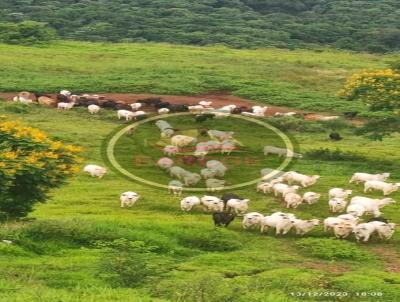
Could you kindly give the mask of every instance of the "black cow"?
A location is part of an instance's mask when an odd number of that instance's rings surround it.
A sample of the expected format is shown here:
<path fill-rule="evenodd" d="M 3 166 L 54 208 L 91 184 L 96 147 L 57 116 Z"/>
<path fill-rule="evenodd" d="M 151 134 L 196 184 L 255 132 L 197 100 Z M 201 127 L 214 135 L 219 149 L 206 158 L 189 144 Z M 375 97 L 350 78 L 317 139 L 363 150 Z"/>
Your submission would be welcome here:
<path fill-rule="evenodd" d="M 165 108 L 169 108 L 170 105 L 172 105 L 168 102 L 162 102 L 160 101 L 159 103 L 155 104 L 154 105 L 155 108 L 158 109 Z"/>
<path fill-rule="evenodd" d="M 128 110 L 130 111 L 132 109 L 131 106 L 128 105 L 124 103 L 119 102 L 115 105 L 115 109 L 118 110 Z"/>
<path fill-rule="evenodd" d="M 70 100 L 69 97 L 66 96 L 62 94 L 57 94 L 56 96 L 57 102 L 64 102 L 69 103 Z"/>
<path fill-rule="evenodd" d="M 224 209 L 226 209 L 226 203 L 231 199 L 244 199 L 236 194 L 232 193 L 227 193 L 225 194 L 221 197 L 221 199 L 224 203 Z"/>
<path fill-rule="evenodd" d="M 187 105 L 179 104 L 171 104 L 166 108 L 170 109 L 171 112 L 188 112 L 189 110 L 189 109 Z"/>
<path fill-rule="evenodd" d="M 160 98 L 148 98 L 146 99 L 142 99 L 137 101 L 138 103 L 142 103 L 147 105 L 154 106 L 157 104 L 161 103 L 162 102 Z"/>
<path fill-rule="evenodd" d="M 194 118 L 196 122 L 203 122 L 207 120 L 208 119 L 212 119 L 216 116 L 213 114 L 207 113 L 205 114 L 200 114 L 195 116 Z"/>
<path fill-rule="evenodd" d="M 117 102 L 112 100 L 107 100 L 103 102 L 102 101 L 101 107 L 109 109 L 115 109 L 117 104 Z"/>
<path fill-rule="evenodd" d="M 339 141 L 343 139 L 340 134 L 336 132 L 333 132 L 329 134 L 329 138 L 334 141 Z"/>
<path fill-rule="evenodd" d="M 355 118 L 358 114 L 358 112 L 354 111 L 350 111 L 352 112 L 344 112 L 343 115 L 347 118 L 351 119 Z"/>
<path fill-rule="evenodd" d="M 220 212 L 215 212 L 217 213 L 213 213 L 212 217 L 213 217 L 214 224 L 215 226 L 219 226 L 228 227 L 231 222 L 235 219 L 235 215 L 230 213 Z"/>
<path fill-rule="evenodd" d="M 232 110 L 232 114 L 241 114 L 243 112 L 252 112 L 252 109 L 249 108 L 245 106 L 240 106 L 242 107 L 237 107 Z"/>

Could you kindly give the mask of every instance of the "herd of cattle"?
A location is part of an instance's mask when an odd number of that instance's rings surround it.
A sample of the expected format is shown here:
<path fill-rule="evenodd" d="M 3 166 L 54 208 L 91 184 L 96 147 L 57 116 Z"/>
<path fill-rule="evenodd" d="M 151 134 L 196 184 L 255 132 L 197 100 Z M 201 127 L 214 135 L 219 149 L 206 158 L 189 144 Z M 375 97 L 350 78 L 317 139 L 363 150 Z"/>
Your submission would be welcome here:
<path fill-rule="evenodd" d="M 264 106 L 254 106 L 250 107 L 244 106 L 239 106 L 232 104 L 223 106 L 219 108 L 212 108 L 212 101 L 203 100 L 195 104 L 176 104 L 157 98 L 148 98 L 129 104 L 120 101 L 108 99 L 105 96 L 84 94 L 80 95 L 74 94 L 67 90 L 61 90 L 54 99 L 51 95 L 40 93 L 32 93 L 25 91 L 21 92 L 13 98 L 13 101 L 27 104 L 36 103 L 44 105 L 57 107 L 60 110 L 70 110 L 75 107 L 87 107 L 89 114 L 94 114 L 99 113 L 101 109 L 110 109 L 117 110 L 117 115 L 118 119 L 122 119 L 131 120 L 140 118 L 150 113 L 139 109 L 146 107 L 152 111 L 156 110 L 159 114 L 163 114 L 181 112 L 186 112 L 199 113 L 195 117 L 196 122 L 202 122 L 209 118 L 223 118 L 233 114 L 240 114 L 251 117 L 263 117 L 267 114 L 268 107 Z M 308 113 L 290 112 L 274 112 L 275 117 L 286 117 L 295 116 L 304 117 Z M 321 121 L 329 121 L 339 119 L 341 116 L 327 116 L 321 115 L 314 119 Z M 358 112 L 344 112 L 343 117 L 351 119 L 357 116 Z M 331 140 L 341 140 L 340 135 L 335 135 L 331 136 Z"/>
<path fill-rule="evenodd" d="M 364 193 L 374 190 L 381 191 L 386 198 L 377 199 L 361 196 L 355 196 L 348 200 L 353 191 L 335 187 L 329 190 L 329 210 L 333 213 L 347 212 L 336 217 L 329 217 L 323 220 L 324 232 L 332 231 L 337 238 L 347 238 L 353 233 L 357 241 L 368 241 L 374 233 L 381 239 L 389 239 L 394 235 L 395 225 L 382 216 L 381 208 L 396 202 L 387 196 L 400 189 L 400 183 L 388 183 L 389 173 L 374 174 L 362 173 L 355 173 L 349 183 L 364 183 Z M 215 109 L 210 101 L 202 101 L 194 105 L 172 104 L 157 98 L 146 99 L 129 105 L 124 103 L 105 99 L 97 95 L 75 95 L 63 89 L 57 96 L 56 101 L 49 96 L 36 94 L 34 101 L 29 92 L 23 92 L 14 98 L 14 101 L 25 103 L 37 102 L 41 104 L 54 105 L 60 110 L 69 110 L 76 106 L 86 106 L 90 114 L 96 114 L 103 108 L 116 109 L 118 119 L 132 120 L 147 115 L 145 111 L 138 110 L 145 106 L 150 106 L 160 114 L 179 112 L 192 112 L 196 122 L 203 122 L 210 118 L 223 118 L 235 113 L 253 117 L 263 117 L 268 108 L 264 106 L 242 107 L 230 105 Z M 320 224 L 320 220 L 316 219 L 305 220 L 297 218 L 291 213 L 276 212 L 266 216 L 257 212 L 249 212 L 250 200 L 229 192 L 221 197 L 207 195 L 202 197 L 190 196 L 183 198 L 180 203 L 181 209 L 187 213 L 199 206 L 205 211 L 212 214 L 215 225 L 227 227 L 237 216 L 243 217 L 242 225 L 244 229 L 258 228 L 262 233 L 270 229 L 275 229 L 276 234 L 286 234 L 293 228 L 298 235 L 304 235 Z M 283 201 L 287 208 L 296 208 L 304 204 L 312 205 L 320 200 L 321 194 L 314 192 L 298 193 L 300 189 L 312 186 L 320 179 L 319 175 L 306 175 L 293 171 L 277 174 L 272 180 L 268 168 L 261 171 L 263 178 L 257 186 L 257 192 L 272 194 Z M 175 133 L 175 129 L 166 121 L 160 120 L 155 123 L 161 133 L 161 137 L 170 139 L 170 144 L 164 147 L 164 154 L 174 156 L 187 146 L 194 146 L 194 156 L 203 159 L 210 152 L 216 151 L 228 155 L 237 147 L 231 131 L 207 130 L 205 134 L 210 137 L 210 141 L 198 142 L 192 137 Z M 176 178 L 169 183 L 168 188 L 171 193 L 180 197 L 184 186 L 193 186 L 204 178 L 208 191 L 215 192 L 222 190 L 227 181 L 222 180 L 228 168 L 218 160 L 210 160 L 206 162 L 206 167 L 198 173 L 193 173 L 175 165 L 171 158 L 163 157 L 156 163 L 160 168 L 168 172 L 170 176 Z M 273 146 L 265 146 L 264 155 L 274 154 L 280 156 L 296 157 L 301 158 L 301 154 Z M 141 197 L 137 192 L 123 192 L 120 197 L 121 207 L 132 207 Z M 84 171 L 95 177 L 102 178 L 107 172 L 107 168 L 91 164 L 84 167 Z M 275 116 L 291 116 L 298 114 L 294 112 L 279 113 Z M 328 121 L 340 118 L 337 116 L 324 116 L 322 120 Z M 362 222 L 363 215 L 372 215 L 368 222 Z M 354 118 L 356 113 L 349 112 L 345 117 Z M 330 139 L 340 140 L 341 136 Z"/>

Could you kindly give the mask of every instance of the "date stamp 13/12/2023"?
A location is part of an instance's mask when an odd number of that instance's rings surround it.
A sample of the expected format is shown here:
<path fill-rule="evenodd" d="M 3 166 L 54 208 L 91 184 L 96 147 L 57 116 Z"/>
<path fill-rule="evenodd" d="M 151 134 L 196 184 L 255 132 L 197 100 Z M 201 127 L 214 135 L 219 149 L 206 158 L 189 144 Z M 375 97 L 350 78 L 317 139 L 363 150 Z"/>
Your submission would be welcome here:
<path fill-rule="evenodd" d="M 290 292 L 290 295 L 294 297 L 361 297 L 359 298 L 366 297 L 374 297 L 378 298 L 384 296 L 382 292 L 365 291 L 357 292 L 335 291 L 312 291 L 308 292 Z"/>

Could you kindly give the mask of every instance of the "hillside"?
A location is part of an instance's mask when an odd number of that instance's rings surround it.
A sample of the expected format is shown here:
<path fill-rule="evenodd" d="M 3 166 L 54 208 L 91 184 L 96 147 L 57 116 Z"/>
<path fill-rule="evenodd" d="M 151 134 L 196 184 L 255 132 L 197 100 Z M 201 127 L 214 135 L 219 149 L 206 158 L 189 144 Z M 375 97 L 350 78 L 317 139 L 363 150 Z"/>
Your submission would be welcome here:
<path fill-rule="evenodd" d="M 367 0 L 249 0 L 159 0 L 155 1 L 139 0 L 89 1 L 77 0 L 5 0 L 0 2 L 0 22 L 19 22 L 29 20 L 46 22 L 55 29 L 62 38 L 77 40 L 125 42 L 162 42 L 199 45 L 222 44 L 236 48 L 252 48 L 279 47 L 283 48 L 310 47 L 321 45 L 360 51 L 381 52 L 400 50 L 400 31 L 399 27 L 400 3 L 396 0 L 371 1 Z"/>
<path fill-rule="evenodd" d="M 2 64 L 0 71 L 0 92 L 14 92 L 23 90 L 47 92 L 55 92 L 65 88 L 78 92 L 122 92 L 179 95 L 191 95 L 212 92 L 224 92 L 269 104 L 300 108 L 312 111 L 334 111 L 339 112 L 357 110 L 366 115 L 370 115 L 365 105 L 358 101 L 348 101 L 338 98 L 337 93 L 343 86 L 347 77 L 357 71 L 367 69 L 377 69 L 388 66 L 397 57 L 387 55 L 355 54 L 343 51 L 324 50 L 318 51 L 268 49 L 262 50 L 234 50 L 221 47 L 196 47 L 161 44 L 110 44 L 71 42 L 60 42 L 47 47 L 36 47 L 14 46 L 0 44 L 0 60 Z"/>
<path fill-rule="evenodd" d="M 38 205 L 30 217 L 34 221 L 1 225 L 0 239 L 14 240 L 15 244 L 7 245 L 0 243 L 0 302 L 76 302 L 80 301 L 117 302 L 161 301 L 168 302 L 265 302 L 336 301 L 324 294 L 348 295 L 345 301 L 354 302 L 399 301 L 399 232 L 387 243 L 374 239 L 366 244 L 356 243 L 354 239 L 338 240 L 318 227 L 303 238 L 293 234 L 276 237 L 272 231 L 261 235 L 258 230 L 243 230 L 240 216 L 226 229 L 214 227 L 210 216 L 199 208 L 184 214 L 179 207 L 179 198 L 168 195 L 166 191 L 128 180 L 111 170 L 102 180 L 92 178 L 81 172 L 62 188 L 53 190 L 47 203 Z M 332 216 L 327 207 L 328 189 L 337 186 L 354 190 L 354 195 L 362 194 L 362 185 L 348 184 L 349 175 L 357 171 L 392 171 L 391 179 L 395 182 L 400 180 L 396 153 L 399 147 L 399 137 L 388 138 L 384 144 L 353 135 L 351 127 L 340 130 L 345 140 L 338 142 L 327 141 L 329 127 L 309 122 L 298 131 L 286 131 L 298 141 L 300 152 L 326 148 L 343 150 L 348 159 L 308 157 L 295 162 L 290 168 L 303 173 L 323 175 L 316 185 L 301 191 L 313 190 L 324 195 L 315 205 L 303 205 L 290 211 L 304 219 Z M 84 147 L 85 164 L 92 163 L 104 165 L 100 150 L 103 140 L 113 130 L 125 123 L 117 120 L 115 112 L 104 110 L 91 117 L 85 108 L 77 108 L 68 112 L 59 112 L 55 109 L 37 105 L 25 106 L 18 104 L 0 102 L 0 115 L 42 129 L 58 139 Z M 288 211 L 280 201 L 272 196 L 259 193 L 252 186 L 234 192 L 251 200 L 250 209 L 265 214 L 277 211 Z M 140 131 L 126 140 L 127 154 L 124 160 L 131 162 L 131 156 L 144 149 Z M 139 192 L 142 197 L 132 209 L 119 208 L 119 194 L 128 190 Z M 244 172 L 258 172 L 259 167 L 250 163 L 240 166 L 230 166 L 229 179 L 241 182 Z M 254 126 L 239 124 L 240 134 L 248 138 L 246 144 L 257 146 L 263 143 L 260 133 L 253 140 Z M 394 222 L 399 223 L 399 204 L 384 207 L 384 216 Z M 159 132 L 150 124 L 146 137 L 150 144 L 159 139 Z M 146 178 L 165 177 L 165 173 L 150 165 L 146 173 Z M 128 245 L 139 241 L 148 249 L 144 256 Z M 216 120 L 201 126 L 225 127 L 233 121 Z M 174 119 L 176 127 L 196 127 L 195 123 L 180 122 Z M 298 296 L 305 292 L 322 296 L 317 300 L 312 296 Z M 398 200 L 400 193 L 396 192 L 390 196 Z M 361 299 L 362 292 L 374 293 Z M 374 198 L 381 198 L 379 193 L 371 193 Z"/>

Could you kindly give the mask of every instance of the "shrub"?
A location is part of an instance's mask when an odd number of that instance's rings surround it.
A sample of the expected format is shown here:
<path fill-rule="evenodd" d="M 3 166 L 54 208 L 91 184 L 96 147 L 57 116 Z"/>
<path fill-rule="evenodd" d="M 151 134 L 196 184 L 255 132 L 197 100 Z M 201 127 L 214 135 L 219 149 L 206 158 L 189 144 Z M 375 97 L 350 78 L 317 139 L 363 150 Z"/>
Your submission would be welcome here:
<path fill-rule="evenodd" d="M 5 111 L 7 112 L 21 114 L 26 114 L 30 112 L 31 105 L 20 103 L 9 103 L 11 104 L 7 104 L 4 108 Z"/>
<path fill-rule="evenodd" d="M 316 122 L 310 121 L 305 121 L 304 119 L 296 117 L 280 117 L 282 118 L 278 118 L 268 119 L 268 121 L 275 125 L 275 126 L 281 130 L 289 130 L 303 132 L 309 132 L 313 133 L 320 132 L 324 132 L 325 130 L 324 126 L 321 124 Z"/>
<path fill-rule="evenodd" d="M 357 153 L 343 151 L 337 148 L 338 149 L 333 150 L 326 148 L 322 148 L 320 149 L 316 149 L 308 151 L 305 154 L 305 158 L 312 159 L 316 159 L 330 161 L 364 161 L 368 160 L 364 156 L 356 154 Z"/>
<path fill-rule="evenodd" d="M 0 42 L 12 44 L 19 44 L 28 45 L 42 43 L 50 41 L 56 38 L 56 32 L 52 29 L 45 23 L 38 22 L 32 21 L 26 21 L 18 23 L 0 23 Z"/>
<path fill-rule="evenodd" d="M 242 246 L 238 235 L 232 232 L 225 230 L 221 229 L 217 229 L 210 231 L 206 232 L 198 230 L 185 229 L 178 234 L 177 233 L 179 245 L 180 244 L 185 247 L 193 248 L 198 249 L 205 251 L 233 251 L 241 248 Z"/>
<path fill-rule="evenodd" d="M 152 252 L 158 248 L 154 246 L 146 246 L 144 242 L 140 241 L 131 241 L 124 239 L 118 239 L 111 242 L 98 242 L 96 246 L 107 250 L 101 260 L 100 269 L 102 276 L 110 282 L 114 286 L 133 287 L 145 282 L 152 276 L 158 276 L 169 268 L 169 263 L 164 256 L 163 258 Z"/>
<path fill-rule="evenodd" d="M 77 155 L 82 150 L 72 145 L 67 145 L 59 141 L 55 141 L 51 139 L 44 133 L 37 129 L 24 126 L 21 123 L 13 121 L 6 121 L 0 117 L 0 215 L 9 218 L 17 218 L 26 216 L 32 209 L 35 203 L 46 201 L 46 193 L 52 188 L 58 187 L 65 183 L 66 179 L 73 174 L 78 171 L 77 164 L 80 160 Z"/>
<path fill-rule="evenodd" d="M 400 108 L 400 96 L 399 92 L 400 86 L 400 73 L 394 69 L 382 70 L 366 71 L 352 75 L 348 80 L 343 90 L 338 93 L 349 100 L 360 100 L 366 103 L 373 110 L 391 110 L 396 108 Z"/>
<path fill-rule="evenodd" d="M 372 258 L 372 256 L 354 243 L 346 241 L 334 239 L 335 238 L 305 238 L 296 242 L 296 245 L 308 256 L 315 257 L 323 259 L 332 260 L 337 260 L 342 259 L 347 260 L 364 261 Z"/>

